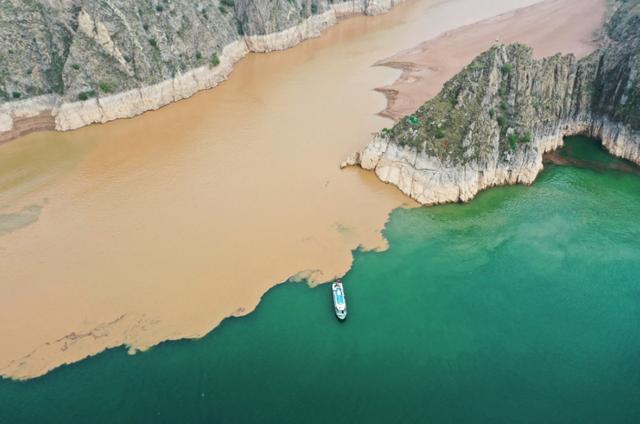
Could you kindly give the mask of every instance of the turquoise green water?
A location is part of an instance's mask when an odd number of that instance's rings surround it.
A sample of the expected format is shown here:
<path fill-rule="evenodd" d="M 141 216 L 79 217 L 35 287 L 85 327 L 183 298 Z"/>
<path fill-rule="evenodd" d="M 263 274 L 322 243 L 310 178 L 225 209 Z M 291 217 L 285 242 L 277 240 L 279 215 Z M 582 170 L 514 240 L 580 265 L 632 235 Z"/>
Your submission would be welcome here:
<path fill-rule="evenodd" d="M 333 317 L 330 287 L 288 283 L 270 290 L 253 315 L 228 320 L 204 339 L 166 343 L 133 357 L 118 348 L 28 382 L 0 381 L 0 422 L 101 422 L 316 423 L 404 422 L 459 423 L 640 423 L 640 176 L 600 166 L 611 161 L 593 141 L 573 138 L 570 143 L 582 163 L 598 163 L 597 169 L 550 165 L 533 186 L 490 189 L 470 204 L 394 211 L 384 233 L 391 244 L 388 252 L 356 252 L 354 266 L 344 279 L 350 316 L 343 325 Z"/>

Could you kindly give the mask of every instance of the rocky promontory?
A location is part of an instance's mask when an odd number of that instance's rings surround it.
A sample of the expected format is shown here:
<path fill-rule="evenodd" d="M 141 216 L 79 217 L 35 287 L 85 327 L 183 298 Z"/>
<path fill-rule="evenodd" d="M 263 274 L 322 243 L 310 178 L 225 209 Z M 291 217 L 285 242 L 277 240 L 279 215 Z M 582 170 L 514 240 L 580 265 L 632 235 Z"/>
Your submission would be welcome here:
<path fill-rule="evenodd" d="M 264 52 L 289 48 L 306 39 L 317 36 L 341 17 L 356 14 L 380 14 L 403 0 L 206 0 L 195 2 L 180 0 L 101 0 L 0 0 L 0 143 L 32 131 L 45 129 L 68 130 L 99 122 L 133 116 L 190 96 L 200 90 L 213 87 L 226 78 L 234 63 L 251 51 Z"/>
<path fill-rule="evenodd" d="M 602 31 L 601 49 L 578 61 L 573 55 L 559 55 L 537 60 L 529 47 L 519 44 L 494 46 L 479 56 L 446 84 L 438 95 L 421 106 L 415 113 L 401 119 L 396 125 L 377 134 L 366 148 L 346 161 L 345 165 L 359 164 L 364 169 L 374 170 L 380 180 L 396 185 L 406 194 L 423 204 L 434 204 L 470 200 L 480 191 L 491 186 L 520 183 L 531 184 L 543 167 L 543 154 L 562 146 L 564 136 L 583 134 L 601 139 L 604 146 L 611 154 L 640 164 L 640 85 L 637 80 L 640 67 L 640 3 L 636 1 L 617 1 Z"/>

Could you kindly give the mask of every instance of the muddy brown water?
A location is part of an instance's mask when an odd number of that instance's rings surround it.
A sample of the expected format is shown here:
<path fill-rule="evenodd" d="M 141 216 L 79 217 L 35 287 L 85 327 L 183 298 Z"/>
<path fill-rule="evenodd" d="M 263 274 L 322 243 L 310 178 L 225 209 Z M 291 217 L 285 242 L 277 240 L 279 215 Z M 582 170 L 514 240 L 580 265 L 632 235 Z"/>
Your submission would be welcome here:
<path fill-rule="evenodd" d="M 0 146 L 0 219 L 10 219 L 0 238 L 0 374 L 23 379 L 43 374 L 54 367 L 121 344 L 144 349 L 163 340 L 203 336 L 227 316 L 250 313 L 268 288 L 293 276 L 304 277 L 315 283 L 329 280 L 349 270 L 353 248 L 385 248 L 380 231 L 393 208 L 412 204 L 392 187 L 380 183 L 373 175 L 354 169 L 340 170 L 338 165 L 350 152 L 364 147 L 373 132 L 391 123 L 375 114 L 385 107 L 385 98 L 373 88 L 392 82 L 400 72 L 371 64 L 447 30 L 536 2 L 532 0 L 494 0 L 480 3 L 474 0 L 422 1 L 410 2 L 381 17 L 353 17 L 326 31 L 323 35 L 284 52 L 250 55 L 238 63 L 228 81 L 215 88 L 141 117 L 92 126 L 68 133 L 39 132 Z"/>

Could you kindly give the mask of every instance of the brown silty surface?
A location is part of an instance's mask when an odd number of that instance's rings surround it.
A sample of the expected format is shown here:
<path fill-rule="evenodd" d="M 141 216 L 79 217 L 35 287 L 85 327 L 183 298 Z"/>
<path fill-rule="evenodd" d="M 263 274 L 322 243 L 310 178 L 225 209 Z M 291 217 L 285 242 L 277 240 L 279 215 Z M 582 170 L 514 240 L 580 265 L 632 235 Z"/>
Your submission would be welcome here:
<path fill-rule="evenodd" d="M 13 119 L 13 126 L 12 130 L 0 133 L 0 144 L 7 142 L 14 139 L 28 134 L 33 132 L 40 131 L 55 130 L 55 117 L 51 115 L 51 111 L 45 111 L 31 117 L 22 117 Z"/>
<path fill-rule="evenodd" d="M 269 288 L 290 278 L 323 282 L 345 273 L 351 265 L 353 248 L 382 249 L 387 245 L 380 233 L 392 209 L 404 205 L 414 206 L 393 187 L 380 183 L 373 174 L 353 168 L 341 171 L 338 165 L 351 152 L 359 150 L 389 121 L 376 115 L 387 103 L 373 88 L 393 81 L 399 75 L 395 69 L 370 66 L 376 61 L 449 30 L 500 14 L 512 8 L 530 5 L 533 0 L 468 0 L 436 1 L 425 0 L 406 3 L 384 16 L 351 18 L 326 31 L 324 35 L 284 52 L 248 56 L 238 64 L 228 80 L 214 89 L 139 117 L 90 127 L 68 133 L 40 132 L 0 145 L 0 218 L 25 211 L 40 211 L 22 222 L 33 222 L 0 237 L 0 375 L 26 379 L 43 374 L 53 368 L 123 344 L 142 350 L 164 340 L 203 336 L 228 316 L 250 313 Z M 562 31 L 585 26 L 585 21 L 575 21 L 575 10 L 561 9 L 569 15 Z M 470 48 L 463 39 L 457 49 L 472 57 L 487 47 L 481 42 Z M 466 64 L 461 60 L 447 70 L 453 73 Z M 539 15 L 540 23 L 546 22 L 546 14 Z"/>

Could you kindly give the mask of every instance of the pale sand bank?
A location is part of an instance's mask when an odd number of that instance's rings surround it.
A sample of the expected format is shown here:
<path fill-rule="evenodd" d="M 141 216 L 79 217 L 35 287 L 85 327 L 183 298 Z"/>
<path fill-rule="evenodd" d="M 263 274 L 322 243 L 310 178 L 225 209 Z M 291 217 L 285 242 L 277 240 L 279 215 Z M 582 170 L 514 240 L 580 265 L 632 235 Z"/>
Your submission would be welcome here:
<path fill-rule="evenodd" d="M 393 84 L 377 89 L 387 95 L 389 102 L 387 107 L 381 114 L 396 120 L 414 111 L 426 101 L 436 95 L 445 83 L 481 52 L 486 50 L 494 44 L 522 43 L 534 47 L 534 54 L 538 57 L 545 57 L 558 53 L 567 54 L 572 53 L 579 57 L 586 56 L 597 48 L 597 40 L 606 8 L 606 0 L 551 0 L 535 5 L 509 12 L 493 18 L 448 32 L 434 39 L 422 43 L 416 47 L 399 53 L 377 64 L 397 68 L 403 71 L 399 79 Z"/>
<path fill-rule="evenodd" d="M 370 18 L 356 17 L 331 28 L 323 36 L 281 53 L 251 54 L 238 63 L 229 80 L 212 90 L 134 119 L 117 121 L 66 133 L 38 133 L 0 146 L 0 216 L 14 216 L 32 205 L 44 205 L 30 224 L 0 236 L 0 341 L 0 375 L 26 379 L 123 343 L 141 350 L 165 340 L 203 336 L 228 316 L 251 312 L 268 288 L 302 271 L 315 282 L 326 281 L 349 270 L 354 248 L 385 248 L 380 232 L 390 211 L 408 201 L 395 188 L 380 183 L 373 174 L 354 169 L 339 171 L 337 164 L 351 152 L 362 149 L 372 134 L 390 122 L 375 115 L 387 101 L 371 89 L 396 79 L 397 70 L 370 66 L 377 60 L 449 30 L 536 2 L 532 0 L 452 0 L 448 1 L 422 0 L 400 6 L 388 15 Z"/>

